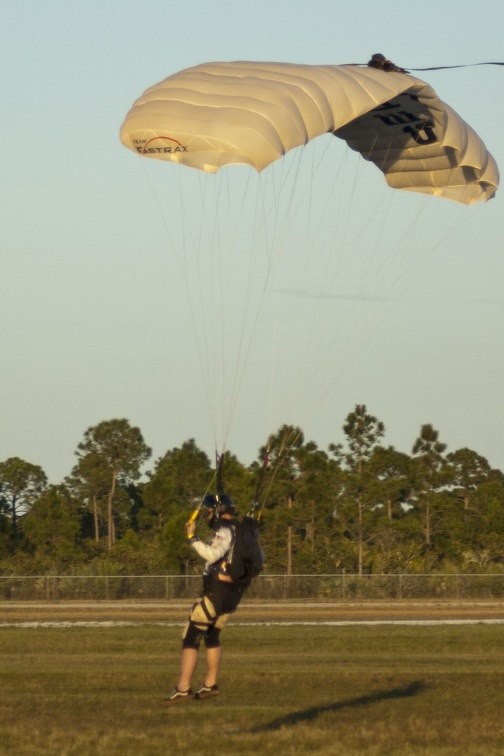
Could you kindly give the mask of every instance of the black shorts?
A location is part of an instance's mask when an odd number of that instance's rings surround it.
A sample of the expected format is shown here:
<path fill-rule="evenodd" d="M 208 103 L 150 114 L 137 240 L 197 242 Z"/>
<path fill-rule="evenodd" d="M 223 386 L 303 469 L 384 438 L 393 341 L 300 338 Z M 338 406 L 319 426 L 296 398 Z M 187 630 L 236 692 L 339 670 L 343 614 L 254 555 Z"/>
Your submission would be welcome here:
<path fill-rule="evenodd" d="M 208 597 L 211 601 L 215 609 L 217 616 L 224 614 L 229 614 L 235 611 L 241 600 L 244 591 L 244 587 L 238 584 L 219 580 L 216 574 L 209 576 L 204 576 L 204 586 L 203 595 Z"/>

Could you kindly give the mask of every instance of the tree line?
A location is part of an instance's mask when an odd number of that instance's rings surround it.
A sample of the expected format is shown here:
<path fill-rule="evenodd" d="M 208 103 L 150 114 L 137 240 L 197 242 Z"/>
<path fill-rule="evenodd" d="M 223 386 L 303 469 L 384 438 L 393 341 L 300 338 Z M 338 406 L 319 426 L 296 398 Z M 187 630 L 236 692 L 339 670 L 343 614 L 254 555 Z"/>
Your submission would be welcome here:
<path fill-rule="evenodd" d="M 261 540 L 269 573 L 369 573 L 451 571 L 463 572 L 504 571 L 504 474 L 476 452 L 465 447 L 449 453 L 432 424 L 422 425 L 409 455 L 384 444 L 385 425 L 358 404 L 345 420 L 342 439 L 323 451 L 312 441 L 306 441 L 300 428 L 285 425 L 269 436 L 256 461 L 247 468 L 228 450 L 222 462 L 223 486 L 236 502 L 240 514 L 245 514 L 253 502 L 261 523 Z M 0 571 L 4 574 L 185 574 L 200 568 L 185 540 L 184 524 L 205 493 L 216 490 L 216 474 L 208 455 L 191 439 L 165 453 L 144 476 L 142 470 L 152 454 L 139 429 L 124 419 L 111 419 L 89 428 L 76 449 L 76 465 L 62 483 L 50 486 L 42 468 L 13 456 L 0 464 Z"/>

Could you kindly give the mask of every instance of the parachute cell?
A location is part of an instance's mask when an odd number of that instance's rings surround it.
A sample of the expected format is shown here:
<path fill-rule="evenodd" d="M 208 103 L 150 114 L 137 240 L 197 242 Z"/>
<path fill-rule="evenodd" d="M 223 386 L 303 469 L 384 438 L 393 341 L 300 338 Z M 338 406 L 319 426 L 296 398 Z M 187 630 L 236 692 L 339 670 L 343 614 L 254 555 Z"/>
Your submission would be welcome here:
<path fill-rule="evenodd" d="M 381 169 L 390 187 L 441 196 L 467 204 L 490 199 L 495 193 L 499 178 L 497 166 L 481 139 L 465 121 L 440 99 L 426 83 L 406 73 L 355 65 L 333 66 L 314 66 L 276 63 L 226 62 L 203 64 L 174 74 L 146 91 L 134 104 L 121 127 L 120 139 L 124 145 L 142 156 L 175 162 L 212 173 L 229 164 L 247 164 L 260 171 L 288 151 L 328 132 L 346 141 L 349 146 Z"/>

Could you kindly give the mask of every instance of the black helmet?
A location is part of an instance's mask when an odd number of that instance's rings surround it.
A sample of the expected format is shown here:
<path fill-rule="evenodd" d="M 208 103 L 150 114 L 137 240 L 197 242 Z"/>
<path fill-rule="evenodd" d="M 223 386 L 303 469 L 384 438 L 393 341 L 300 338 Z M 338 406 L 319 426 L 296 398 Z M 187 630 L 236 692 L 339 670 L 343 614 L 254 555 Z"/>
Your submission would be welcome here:
<path fill-rule="evenodd" d="M 209 508 L 214 508 L 218 515 L 227 514 L 234 515 L 236 510 L 233 500 L 227 494 L 209 494 L 203 499 L 203 504 Z"/>
<path fill-rule="evenodd" d="M 233 501 L 230 497 L 225 494 L 221 494 L 216 497 L 218 501 L 219 513 L 222 514 L 229 514 L 234 515 L 236 510 L 235 511 L 235 506 Z"/>

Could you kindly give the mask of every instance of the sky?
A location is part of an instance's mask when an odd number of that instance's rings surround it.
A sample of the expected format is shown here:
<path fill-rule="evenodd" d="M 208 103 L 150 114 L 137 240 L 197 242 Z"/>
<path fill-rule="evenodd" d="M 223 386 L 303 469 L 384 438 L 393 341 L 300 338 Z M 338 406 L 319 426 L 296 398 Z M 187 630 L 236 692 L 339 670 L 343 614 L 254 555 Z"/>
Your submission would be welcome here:
<path fill-rule="evenodd" d="M 0 163 L 1 220 L 0 275 L 0 462 L 13 456 L 41 466 L 52 483 L 60 483 L 74 466 L 76 449 L 86 430 L 104 420 L 123 417 L 139 428 L 153 452 L 150 468 L 165 452 L 191 438 L 210 455 L 224 446 L 249 465 L 269 435 L 284 423 L 297 424 L 321 449 L 344 440 L 342 429 L 347 414 L 359 403 L 386 425 L 385 443 L 409 454 L 423 424 L 432 423 L 450 452 L 468 446 L 504 470 L 504 275 L 502 195 L 473 207 L 390 190 L 374 167 L 356 159 L 342 142 L 306 150 L 304 189 L 273 217 L 264 215 L 260 233 L 252 217 L 259 192 L 271 192 L 274 179 L 267 174 L 250 200 L 242 168 L 220 183 L 228 193 L 214 216 L 210 199 L 203 208 L 195 198 L 202 177 L 180 179 L 165 165 L 138 158 L 120 144 L 118 132 L 131 103 L 148 87 L 183 68 L 214 60 L 259 60 L 314 64 L 364 63 L 377 51 L 408 69 L 503 60 L 504 7 L 501 0 L 447 0 L 423 3 L 274 0 L 235 0 L 154 0 L 142 7 L 130 0 L 88 0 L 85 4 L 58 0 L 8 0 L 0 49 L 4 141 Z M 478 132 L 503 169 L 504 69 L 497 65 L 417 73 Z M 271 274 L 264 278 L 260 254 L 270 254 Z M 263 250 L 250 252 L 251 238 L 263 234 Z M 188 233 L 204 238 L 193 245 L 186 242 Z M 335 205 L 327 206 L 337 176 Z M 231 256 L 237 245 L 243 257 Z"/>

